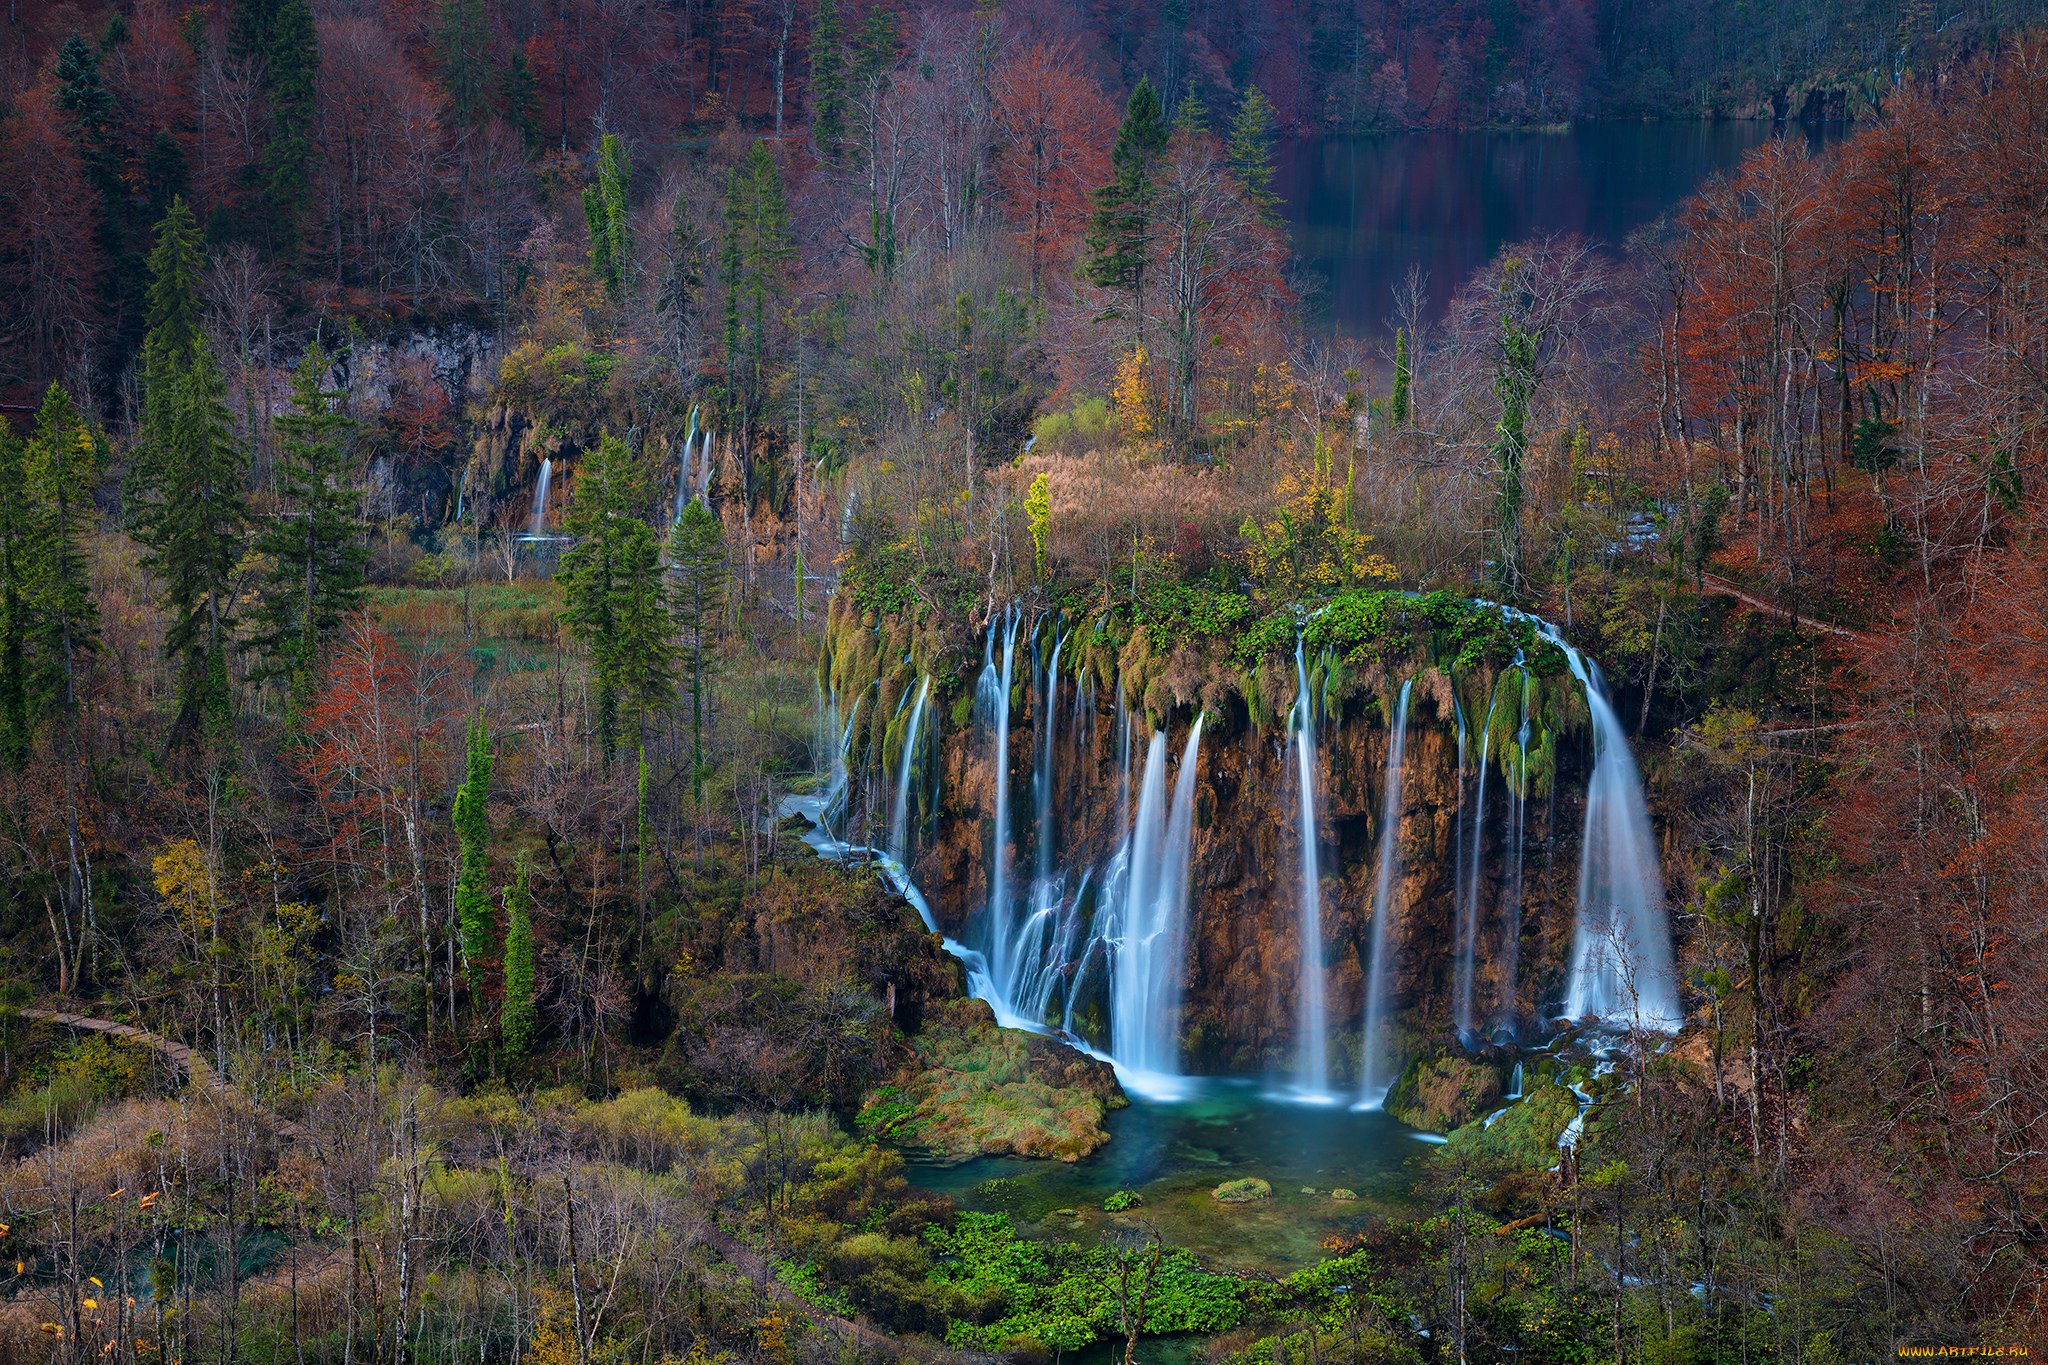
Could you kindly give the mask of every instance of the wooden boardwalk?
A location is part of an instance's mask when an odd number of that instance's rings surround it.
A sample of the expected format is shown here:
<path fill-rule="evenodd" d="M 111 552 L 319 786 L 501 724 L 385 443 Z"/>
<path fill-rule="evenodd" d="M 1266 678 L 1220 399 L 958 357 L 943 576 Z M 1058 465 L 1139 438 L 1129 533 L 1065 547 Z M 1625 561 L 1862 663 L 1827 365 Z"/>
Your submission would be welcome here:
<path fill-rule="evenodd" d="M 294 1140 L 306 1134 L 300 1125 L 280 1118 L 228 1086 L 204 1057 L 186 1044 L 137 1027 L 60 1010 L 22 1007 L 18 1012 L 22 1017 L 55 1023 L 76 1029 L 97 1032 L 136 1043 L 154 1050 L 181 1069 L 191 1085 L 212 1095 L 246 1101 L 268 1120 L 281 1138 Z"/>

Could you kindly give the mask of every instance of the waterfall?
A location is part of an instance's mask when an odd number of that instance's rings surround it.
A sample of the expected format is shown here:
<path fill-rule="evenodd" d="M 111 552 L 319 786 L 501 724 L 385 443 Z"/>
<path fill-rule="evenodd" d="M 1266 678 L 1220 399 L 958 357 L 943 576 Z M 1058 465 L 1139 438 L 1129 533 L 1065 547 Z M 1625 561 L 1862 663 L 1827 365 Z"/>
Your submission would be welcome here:
<path fill-rule="evenodd" d="M 687 432 L 680 455 L 675 504 L 675 519 L 679 521 L 690 500 L 690 485 L 691 459 L 697 436 L 697 423 L 698 407 L 694 404 L 689 415 Z"/>
<path fill-rule="evenodd" d="M 1165 733 L 1158 730 L 1151 738 L 1131 838 L 1122 902 L 1119 912 L 1111 1016 L 1113 1054 L 1126 1072 L 1124 1085 L 1156 1098 L 1172 1097 L 1178 1090 L 1180 1013 L 1192 832 L 1193 798 L 1202 723 L 1199 715 L 1190 729 L 1170 808 L 1165 803 Z"/>
<path fill-rule="evenodd" d="M 544 458 L 538 472 L 530 518 L 530 537 L 536 539 L 544 537 L 546 512 L 552 473 L 552 458 Z"/>
<path fill-rule="evenodd" d="M 976 713 L 989 726 L 991 762 L 994 776 L 993 845 L 990 856 L 989 885 L 983 938 L 992 980 L 1009 1009 L 1009 989 L 1015 981 L 1016 955 L 1011 933 L 1009 769 L 1010 702 L 1016 635 L 1020 613 L 1014 605 L 1005 612 L 1000 670 L 994 656 L 996 624 L 991 620 L 975 702 Z"/>
<path fill-rule="evenodd" d="M 1052 993 L 1067 966 L 1070 919 L 1065 898 L 1065 875 L 1053 867 L 1052 854 L 1055 841 L 1053 821 L 1054 765 L 1057 737 L 1058 666 L 1066 637 L 1054 626 L 1054 646 L 1043 669 L 1036 667 L 1040 652 L 1037 640 L 1033 639 L 1034 735 L 1032 786 L 1034 866 L 1024 921 L 1016 933 L 1017 950 L 1012 958 L 1018 976 L 1012 988 L 1012 1005 L 1023 1015 L 1043 1019 L 1050 1007 Z"/>
<path fill-rule="evenodd" d="M 1454 1028 L 1461 1042 L 1469 1039 L 1471 1032 L 1472 1002 L 1475 966 L 1484 828 L 1492 727 L 1499 700 L 1500 683 L 1498 679 L 1489 701 L 1482 731 L 1475 809 L 1473 815 L 1468 867 L 1459 869 L 1458 881 L 1463 891 L 1457 906 L 1456 942 L 1457 948 L 1456 971 L 1454 981 Z"/>
<path fill-rule="evenodd" d="M 1400 851 L 1399 830 L 1402 805 L 1402 770 L 1413 679 L 1403 682 L 1390 726 L 1388 756 L 1384 782 L 1373 911 L 1361 1056 L 1361 1089 L 1357 1109 L 1378 1109 L 1393 1078 L 1385 1076 L 1379 1036 L 1386 1012 L 1386 971 L 1392 936 L 1390 922 L 1393 905 L 1393 882 Z"/>
<path fill-rule="evenodd" d="M 458 487 L 458 495 L 454 521 L 458 524 L 462 521 L 466 489 L 468 469 L 466 465 L 461 474 Z"/>
<path fill-rule="evenodd" d="M 1564 1014 L 1572 1020 L 1593 1016 L 1615 1023 L 1631 1023 L 1662 1032 L 1676 1032 L 1684 1023 L 1676 989 L 1662 875 L 1641 781 L 1623 726 L 1615 715 L 1600 668 L 1545 627 L 1546 632 L 1563 648 L 1573 674 L 1582 682 L 1594 732 L 1595 766 L 1588 785 L 1578 887 L 1573 956 Z"/>
<path fill-rule="evenodd" d="M 897 779 L 897 793 L 890 837 L 890 851 L 907 865 L 910 861 L 908 813 L 915 792 L 912 785 L 919 734 L 929 694 L 930 678 L 926 675 L 921 684 L 903 740 Z"/>
<path fill-rule="evenodd" d="M 1517 1016 L 1515 993 L 1519 967 L 1519 947 L 1522 925 L 1522 892 L 1531 727 L 1530 682 L 1526 674 L 1522 680 L 1522 701 L 1515 770 L 1511 780 L 1507 851 L 1502 900 L 1502 936 L 1499 954 L 1498 993 L 1495 1009 L 1495 1023 L 1513 1033 Z"/>
<path fill-rule="evenodd" d="M 1314 719 L 1314 701 L 1306 672 L 1302 641 L 1296 638 L 1297 694 L 1287 722 L 1294 737 L 1298 786 L 1298 834 L 1300 845 L 1299 917 L 1300 948 L 1298 1021 L 1299 1051 L 1297 1082 L 1303 1099 L 1328 1103 L 1327 1025 L 1323 974 L 1320 906 L 1318 793 L 1317 786 L 1318 753 Z"/>

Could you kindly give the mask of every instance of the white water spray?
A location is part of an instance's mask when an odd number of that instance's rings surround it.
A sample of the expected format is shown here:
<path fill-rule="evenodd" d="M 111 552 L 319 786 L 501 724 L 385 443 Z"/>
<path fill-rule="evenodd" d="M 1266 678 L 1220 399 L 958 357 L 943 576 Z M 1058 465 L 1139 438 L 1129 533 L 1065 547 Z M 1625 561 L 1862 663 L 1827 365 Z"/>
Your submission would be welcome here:
<path fill-rule="evenodd" d="M 1322 958 L 1323 940 L 1320 911 L 1318 770 L 1319 766 L 1314 711 L 1302 642 L 1296 639 L 1297 694 L 1287 722 L 1294 739 L 1298 788 L 1298 837 L 1300 845 L 1299 898 L 1298 1064 L 1297 1081 L 1303 1099 L 1325 1103 L 1332 1098 L 1328 1093 L 1327 1024 Z"/>
<path fill-rule="evenodd" d="M 1386 978 L 1392 938 L 1391 925 L 1393 885 L 1399 859 L 1399 833 L 1406 732 L 1413 679 L 1402 683 L 1390 728 L 1388 758 L 1384 782 L 1373 911 L 1361 1053 L 1361 1087 L 1356 1109 L 1380 1109 L 1392 1078 L 1385 1074 L 1387 1058 L 1382 1057 L 1380 1034 L 1386 1011 Z"/>

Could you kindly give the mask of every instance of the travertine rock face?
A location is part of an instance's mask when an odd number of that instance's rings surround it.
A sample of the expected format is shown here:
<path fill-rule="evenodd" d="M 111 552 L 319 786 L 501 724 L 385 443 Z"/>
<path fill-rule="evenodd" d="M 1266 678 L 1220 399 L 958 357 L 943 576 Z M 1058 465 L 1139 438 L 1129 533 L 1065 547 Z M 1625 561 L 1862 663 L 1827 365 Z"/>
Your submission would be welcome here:
<path fill-rule="evenodd" d="M 1294 757 L 1279 726 L 1256 727 L 1235 699 L 1223 716 L 1209 715 L 1200 746 L 1182 1032 L 1187 1066 L 1215 1073 L 1288 1070 L 1296 1059 L 1300 972 L 1298 807 Z M 1399 870 L 1393 885 L 1388 990 L 1398 1030 L 1407 1039 L 1447 1031 L 1453 1021 L 1459 862 L 1473 857 L 1460 835 L 1458 730 L 1445 687 L 1418 686 L 1412 704 L 1400 805 Z M 1514 961 L 1513 1008 L 1524 1022 L 1561 998 L 1571 947 L 1584 781 L 1591 760 L 1580 738 L 1560 740 L 1555 784 L 1526 801 L 1518 930 L 1508 930 L 1507 788 L 1498 767 L 1490 772 L 1480 849 L 1474 1019 L 1483 1024 L 1500 1013 L 1507 963 Z M 1362 1026 L 1390 705 L 1369 695 L 1355 698 L 1320 734 L 1322 789 L 1320 817 L 1322 942 L 1307 947 L 1324 972 L 1333 1083 L 1353 1078 Z M 915 874 L 949 933 L 972 945 L 988 892 L 995 785 L 987 736 L 962 726 L 947 732 L 937 763 L 938 813 L 919 848 Z M 1053 764 L 1053 866 L 1099 868 L 1115 846 L 1122 765 L 1112 706 L 1076 704 L 1070 688 L 1061 694 Z M 1034 738 L 1031 688 L 1013 693 L 1009 782 L 1012 883 L 1026 886 L 1037 864 L 1033 790 Z M 1100 1040 L 1106 1016 L 1097 979 L 1075 973 L 1076 1025 Z M 1167 753 L 1180 755 L 1193 717 L 1185 711 L 1168 718 Z M 1144 763 L 1145 721 L 1134 724 L 1131 784 Z M 1465 781 L 1465 801 L 1476 799 L 1476 735 Z"/>

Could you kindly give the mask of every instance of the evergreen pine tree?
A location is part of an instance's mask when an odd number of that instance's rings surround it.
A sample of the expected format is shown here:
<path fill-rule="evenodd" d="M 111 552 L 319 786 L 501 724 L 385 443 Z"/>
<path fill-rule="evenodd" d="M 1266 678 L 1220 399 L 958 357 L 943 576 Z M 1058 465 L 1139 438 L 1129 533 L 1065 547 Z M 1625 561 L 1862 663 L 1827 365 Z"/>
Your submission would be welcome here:
<path fill-rule="evenodd" d="M 1248 85 L 1232 121 L 1226 152 L 1228 163 L 1240 183 L 1245 201 L 1267 223 L 1278 224 L 1280 200 L 1270 187 L 1274 172 L 1272 145 L 1275 132 L 1275 116 L 1271 104 L 1257 87 Z"/>
<path fill-rule="evenodd" d="M 1112 179 L 1095 193 L 1096 207 L 1091 214 L 1086 239 L 1089 254 L 1083 268 L 1084 277 L 1096 285 L 1129 296 L 1135 340 L 1142 344 L 1144 278 L 1153 230 L 1154 168 L 1169 139 L 1160 101 L 1148 78 L 1143 78 L 1131 97 L 1111 152 Z"/>
<path fill-rule="evenodd" d="M 659 545 L 638 512 L 650 496 L 645 471 L 622 442 L 607 432 L 579 470 L 565 528 L 578 540 L 563 556 L 560 577 L 566 586 L 563 620 L 590 651 L 599 689 L 599 732 L 602 751 L 608 758 L 615 748 L 619 703 L 631 703 L 641 717 L 673 691 L 671 627 L 663 592 Z"/>
<path fill-rule="evenodd" d="M 501 1029 L 507 1058 L 524 1057 L 536 1041 L 538 1025 L 535 995 L 535 950 L 531 920 L 532 910 L 526 865 L 523 857 L 519 862 L 516 883 L 504 891 L 508 919 L 505 940 L 504 969 L 504 998 Z"/>
<path fill-rule="evenodd" d="M 168 212 L 173 201 L 186 192 L 188 176 L 187 163 L 181 146 L 169 130 L 159 128 L 142 158 L 142 188 L 147 196 L 153 220 L 158 221 Z"/>
<path fill-rule="evenodd" d="M 486 886 L 489 827 L 487 804 L 493 764 L 493 758 L 482 714 L 473 717 L 468 732 L 467 777 L 455 796 L 452 817 L 459 841 L 459 870 L 455 898 L 469 983 L 474 1001 L 482 986 L 482 964 L 494 955 L 490 899 Z"/>
<path fill-rule="evenodd" d="M 770 321 L 783 294 L 785 268 L 795 253 L 779 167 L 763 142 L 757 141 L 729 176 L 724 211 L 725 239 L 720 257 L 727 288 L 725 327 L 728 383 L 742 424 L 759 418 L 766 387 Z"/>
<path fill-rule="evenodd" d="M 114 102 L 101 74 L 101 52 L 74 30 L 60 49 L 56 64 L 56 105 L 71 116 L 73 139 L 98 200 L 94 234 L 104 259 L 117 265 L 122 249 L 128 197 L 120 178 L 121 155 L 116 143 L 113 120 Z M 119 298 L 121 272 L 117 269 L 106 276 L 103 285 L 110 302 Z"/>
<path fill-rule="evenodd" d="M 590 240 L 590 258 L 594 270 L 614 303 L 620 299 L 631 261 L 630 214 L 630 158 L 617 136 L 606 132 L 601 139 L 597 182 L 583 190 L 583 201 Z"/>
<path fill-rule="evenodd" d="M 283 509 L 258 538 L 255 546 L 273 561 L 259 606 L 259 628 L 251 643 L 266 661 L 253 677 L 290 679 L 295 712 L 309 704 L 321 645 L 338 631 L 343 620 L 360 606 L 366 553 L 357 516 L 360 495 L 348 486 L 349 462 L 346 440 L 354 421 L 336 410 L 340 395 L 322 389 L 331 362 L 318 344 L 309 348 L 294 371 L 290 410 L 275 420 L 282 437 L 278 472 Z"/>
<path fill-rule="evenodd" d="M 680 641 L 680 653 L 690 681 L 693 792 L 700 795 L 705 771 L 702 740 L 706 689 L 715 661 L 716 632 L 725 593 L 727 571 L 726 554 L 720 523 L 699 497 L 687 504 L 671 536 L 670 557 L 674 572 L 673 613 Z"/>
<path fill-rule="evenodd" d="M 482 0 L 441 0 L 434 38 L 435 57 L 445 95 L 457 122 L 467 125 L 477 122 L 487 111 L 486 99 L 488 27 Z"/>
<path fill-rule="evenodd" d="M 520 134 L 523 144 L 531 148 L 539 139 L 539 84 L 523 48 L 514 46 L 501 85 L 501 99 L 505 123 Z"/>
<path fill-rule="evenodd" d="M 233 434 L 223 379 L 198 325 L 199 234 L 180 199 L 163 222 L 151 259 L 150 328 L 145 344 L 145 413 L 143 439 L 136 463 L 136 535 L 147 550 L 142 563 L 162 580 L 171 617 L 164 648 L 179 661 L 179 733 L 189 735 L 201 724 L 217 729 L 228 714 L 226 648 L 234 626 L 228 580 L 238 562 L 246 519 L 243 497 L 244 454 Z"/>
<path fill-rule="evenodd" d="M 25 539 L 28 505 L 23 489 L 23 447 L 9 424 L 0 421 L 0 761 L 15 772 L 25 767 L 31 747 L 27 703 L 26 663 L 27 603 L 22 578 L 27 562 Z"/>
<path fill-rule="evenodd" d="M 29 653 L 29 670 L 25 678 L 30 716 L 53 709 L 74 710 L 77 704 L 77 671 L 82 656 L 95 650 L 98 639 L 98 612 L 82 542 L 88 529 L 99 461 L 96 443 L 64 390 L 53 383 L 39 410 L 36 430 L 22 458 L 20 482 L 26 505 L 20 547 L 22 589 L 28 624 L 23 639 Z"/>
<path fill-rule="evenodd" d="M 836 163 L 843 153 L 848 99 L 846 60 L 836 0 L 817 0 L 811 23 L 809 96 L 813 146 L 821 162 Z"/>
<path fill-rule="evenodd" d="M 320 61 L 314 20 L 308 0 L 277 0 L 264 54 L 266 92 L 270 105 L 269 137 L 264 156 L 267 191 L 277 218 L 278 235 L 288 245 L 296 241 L 296 222 L 309 188 L 305 165 L 312 152 L 311 132 L 316 111 L 315 79 Z"/>

